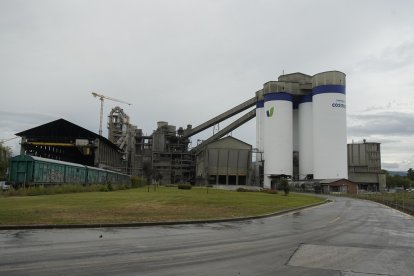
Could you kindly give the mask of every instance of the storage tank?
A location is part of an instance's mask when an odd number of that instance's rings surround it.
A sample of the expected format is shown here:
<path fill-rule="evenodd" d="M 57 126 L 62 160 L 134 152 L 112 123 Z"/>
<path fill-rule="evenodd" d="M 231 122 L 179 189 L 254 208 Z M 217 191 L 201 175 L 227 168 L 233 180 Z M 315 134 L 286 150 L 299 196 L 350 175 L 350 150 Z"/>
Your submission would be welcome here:
<path fill-rule="evenodd" d="M 306 179 L 308 175 L 313 175 L 313 119 L 312 94 L 310 94 L 300 97 L 298 104 L 298 111 L 299 145 L 299 179 Z"/>
<path fill-rule="evenodd" d="M 273 188 L 272 179 L 273 178 L 283 175 L 291 176 L 293 168 L 293 153 L 292 130 L 293 126 L 292 111 L 293 107 L 291 94 L 289 94 L 292 86 L 290 83 L 282 82 L 269 82 L 264 85 L 264 100 L 263 121 L 264 127 L 263 131 L 264 137 L 264 188 Z"/>
<path fill-rule="evenodd" d="M 345 76 L 345 74 L 338 71 L 330 71 L 317 74 L 312 77 L 313 126 L 314 148 L 314 179 L 348 178 L 347 169 L 347 149 L 346 116 Z"/>

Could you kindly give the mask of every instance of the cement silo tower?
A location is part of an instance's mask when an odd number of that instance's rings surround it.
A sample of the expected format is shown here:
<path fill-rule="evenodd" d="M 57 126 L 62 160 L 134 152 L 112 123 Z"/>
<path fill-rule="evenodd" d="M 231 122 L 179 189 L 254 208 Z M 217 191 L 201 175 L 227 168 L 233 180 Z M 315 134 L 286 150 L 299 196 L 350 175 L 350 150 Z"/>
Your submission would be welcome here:
<path fill-rule="evenodd" d="M 264 188 L 275 188 L 276 183 L 272 183 L 272 180 L 285 176 L 292 176 L 293 170 L 293 101 L 292 92 L 295 84 L 286 82 L 274 81 L 264 84 L 264 110 L 263 123 L 264 127 L 263 131 L 264 139 Z"/>
<path fill-rule="evenodd" d="M 317 74 L 312 77 L 313 122 L 314 168 L 314 179 L 348 178 L 347 168 L 346 113 L 345 80 L 345 74 L 338 71 L 330 71 Z"/>
<path fill-rule="evenodd" d="M 312 94 L 308 94 L 300 97 L 298 103 L 298 109 L 299 141 L 299 179 L 304 179 L 311 178 L 314 172 L 313 167 L 313 127 L 313 113 Z"/>
<path fill-rule="evenodd" d="M 285 74 L 278 77 L 278 80 L 291 83 L 294 85 L 292 92 L 293 100 L 293 174 L 293 178 L 302 179 L 306 178 L 307 175 L 313 175 L 313 169 L 312 165 L 313 161 L 312 148 L 313 150 L 312 123 L 313 125 L 312 116 L 312 105 L 307 103 L 312 100 L 312 77 L 303 73 L 297 72 L 298 73 Z"/>

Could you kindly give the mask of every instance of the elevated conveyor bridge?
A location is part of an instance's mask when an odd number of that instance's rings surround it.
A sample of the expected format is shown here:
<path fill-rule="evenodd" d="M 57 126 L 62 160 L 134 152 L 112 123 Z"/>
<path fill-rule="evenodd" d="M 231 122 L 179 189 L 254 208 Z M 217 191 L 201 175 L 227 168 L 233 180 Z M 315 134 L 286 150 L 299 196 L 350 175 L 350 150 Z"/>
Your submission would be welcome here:
<path fill-rule="evenodd" d="M 250 99 L 217 116 L 194 128 L 185 130 L 183 137 L 188 138 L 197 134 L 213 126 L 218 124 L 223 121 L 228 119 L 256 105 L 256 96 Z M 219 139 L 245 123 L 252 119 L 256 116 L 256 111 L 257 110 L 253 109 L 232 123 L 215 134 L 192 149 L 190 152 L 197 153 L 206 145 L 214 141 Z"/>

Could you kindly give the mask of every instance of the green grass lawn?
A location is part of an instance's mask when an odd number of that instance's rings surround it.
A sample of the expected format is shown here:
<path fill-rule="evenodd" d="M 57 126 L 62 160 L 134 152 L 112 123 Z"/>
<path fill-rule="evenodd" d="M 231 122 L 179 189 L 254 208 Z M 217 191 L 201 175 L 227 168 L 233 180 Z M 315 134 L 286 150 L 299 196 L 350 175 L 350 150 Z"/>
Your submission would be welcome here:
<path fill-rule="evenodd" d="M 323 201 L 321 198 L 292 193 L 285 197 L 282 192 L 276 195 L 257 192 L 239 192 L 210 189 L 208 191 L 204 188 L 194 188 L 190 190 L 181 190 L 171 187 L 159 187 L 155 192 L 152 187 L 149 193 L 146 188 L 141 188 L 109 192 L 91 192 L 67 194 L 16 197 L 0 197 L 0 225 L 60 224 L 124 223 L 178 221 L 230 218 L 268 214 L 274 212 L 316 203 Z"/>

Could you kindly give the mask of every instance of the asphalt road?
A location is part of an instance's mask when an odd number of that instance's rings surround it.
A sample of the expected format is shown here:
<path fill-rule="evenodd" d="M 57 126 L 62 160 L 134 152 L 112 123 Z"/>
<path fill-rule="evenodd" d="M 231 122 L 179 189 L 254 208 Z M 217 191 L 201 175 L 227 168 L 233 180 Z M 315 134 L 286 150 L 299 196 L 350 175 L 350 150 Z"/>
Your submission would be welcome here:
<path fill-rule="evenodd" d="M 373 202 L 334 197 L 334 202 L 304 210 L 279 216 L 248 221 L 211 224 L 129 228 L 26 230 L 14 230 L 0 231 L 0 275 L 211 275 L 392 275 L 414 275 L 414 218 Z"/>

